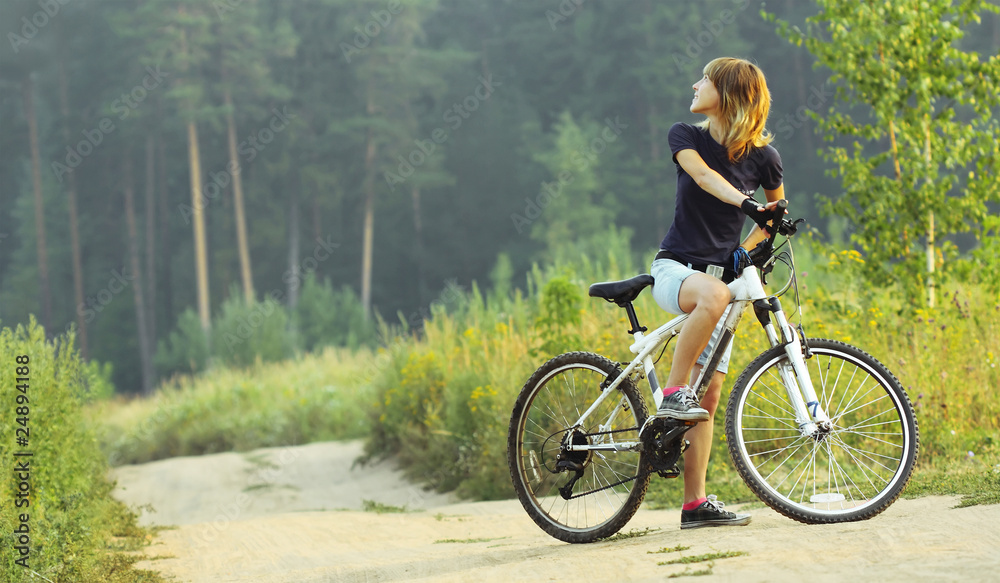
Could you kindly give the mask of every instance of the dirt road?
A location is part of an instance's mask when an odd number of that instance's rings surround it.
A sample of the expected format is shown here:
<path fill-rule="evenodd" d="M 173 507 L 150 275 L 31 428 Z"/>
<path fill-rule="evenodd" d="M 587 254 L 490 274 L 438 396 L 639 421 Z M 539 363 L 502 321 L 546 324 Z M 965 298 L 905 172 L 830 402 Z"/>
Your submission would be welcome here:
<path fill-rule="evenodd" d="M 517 501 L 463 503 L 410 486 L 389 461 L 365 468 L 350 467 L 360 451 L 359 442 L 317 444 L 193 458 L 178 458 L 115 470 L 119 485 L 116 496 L 132 505 L 152 504 L 156 513 L 143 513 L 143 523 L 179 526 L 162 532 L 138 567 L 157 570 L 178 582 L 230 582 L 287 583 L 413 581 L 661 581 L 674 574 L 710 570 L 709 581 L 1000 581 L 1000 505 L 955 509 L 956 498 L 934 497 L 899 501 L 883 514 L 867 522 L 822 526 L 801 525 L 762 507 L 752 507 L 753 522 L 745 527 L 679 531 L 679 512 L 641 509 L 622 532 L 651 530 L 643 536 L 587 545 L 566 545 L 544 534 L 526 515 Z M 745 555 L 689 564 L 657 565 L 679 557 L 742 551 Z M 365 501 L 410 508 L 406 513 L 378 513 L 361 510 Z M 690 548 L 668 553 L 654 552 L 680 545 Z"/>

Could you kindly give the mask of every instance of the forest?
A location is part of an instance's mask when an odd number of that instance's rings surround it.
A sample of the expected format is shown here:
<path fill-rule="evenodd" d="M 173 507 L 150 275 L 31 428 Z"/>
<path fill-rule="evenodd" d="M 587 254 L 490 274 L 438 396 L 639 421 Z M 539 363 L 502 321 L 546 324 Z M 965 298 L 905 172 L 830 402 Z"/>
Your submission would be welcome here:
<path fill-rule="evenodd" d="M 414 330 L 456 290 L 521 288 L 531 267 L 620 252 L 624 264 L 647 266 L 673 217 L 675 170 L 665 136 L 672 123 L 699 121 L 687 108 L 704 63 L 720 55 L 753 59 L 766 74 L 774 102 L 768 124 L 783 162 L 785 189 L 795 216 L 805 217 L 819 239 L 838 249 L 854 246 L 874 264 L 904 269 L 984 249 L 991 228 L 995 240 L 997 191 L 992 179 L 997 147 L 971 133 L 995 131 L 995 58 L 1000 42 L 1000 18 L 983 2 L 938 3 L 922 13 L 945 28 L 911 26 L 918 2 L 856 3 L 882 15 L 929 36 L 923 45 L 889 37 L 870 46 L 838 35 L 855 3 L 731 0 L 614 2 L 599 0 L 9 0 L 0 4 L 5 46 L 0 49 L 0 322 L 9 327 L 36 318 L 50 338 L 73 328 L 81 355 L 122 394 L 148 393 L 174 373 L 287 358 L 325 345 L 374 346 L 379 320 Z M 931 216 L 928 233 L 887 202 L 907 195 L 916 217 Z M 892 229 L 880 241 L 855 236 L 877 219 Z M 913 52 L 919 47 L 962 49 L 940 60 Z M 885 79 L 901 96 L 866 85 L 860 79 Z M 882 153 L 867 156 L 852 145 L 861 139 Z M 953 220 L 934 199 L 962 209 Z M 822 7 L 826 21 L 808 24 Z M 885 66 L 887 53 L 901 66 Z"/>

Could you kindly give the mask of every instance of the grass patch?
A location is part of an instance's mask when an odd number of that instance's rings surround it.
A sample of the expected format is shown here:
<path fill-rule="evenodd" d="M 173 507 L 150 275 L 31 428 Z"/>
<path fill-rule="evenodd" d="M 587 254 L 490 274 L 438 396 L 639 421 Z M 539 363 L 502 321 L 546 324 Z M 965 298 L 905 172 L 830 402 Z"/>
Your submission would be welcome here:
<path fill-rule="evenodd" d="M 710 563 L 709 565 L 702 569 L 696 570 L 691 570 L 690 568 L 686 568 L 685 571 L 678 573 L 674 573 L 668 576 L 668 578 L 676 578 L 690 576 L 705 576 L 713 574 L 714 563 Z"/>
<path fill-rule="evenodd" d="M 660 530 L 662 528 L 648 528 L 648 527 L 642 530 L 632 529 L 625 533 L 618 533 L 601 540 L 604 542 L 612 542 L 624 540 L 641 537 Z"/>
<path fill-rule="evenodd" d="M 364 499 L 362 502 L 362 510 L 366 512 L 374 512 L 378 514 L 391 513 L 404 513 L 415 512 L 404 506 L 397 506 L 386 504 L 371 500 Z"/>
<path fill-rule="evenodd" d="M 660 554 L 678 552 L 690 549 L 689 546 L 678 545 L 670 548 L 664 547 L 655 551 L 647 551 L 647 554 Z"/>
<path fill-rule="evenodd" d="M 242 492 L 267 491 L 281 489 L 293 491 L 300 491 L 301 489 L 295 485 L 287 484 L 261 483 L 259 484 L 250 485 L 242 489 Z"/>
<path fill-rule="evenodd" d="M 99 440 L 112 465 L 140 463 L 171 457 L 233 451 L 363 437 L 370 431 L 368 412 L 373 400 L 370 384 L 375 355 L 368 349 L 355 350 L 328 348 L 322 352 L 280 362 L 254 365 L 245 369 L 216 368 L 194 376 L 181 376 L 167 382 L 150 398 L 125 400 L 121 398 L 93 403 L 85 409 L 86 416 L 99 426 Z M 256 457 L 247 460 L 265 467 L 272 462 Z"/>
<path fill-rule="evenodd" d="M 505 537 L 483 538 L 454 539 L 443 539 L 435 540 L 433 544 L 458 543 L 464 544 L 475 543 L 479 543 L 488 542 L 510 538 L 509 536 Z"/>
<path fill-rule="evenodd" d="M 992 465 L 976 462 L 964 462 L 940 468 L 917 469 L 903 494 L 904 498 L 914 498 L 927 495 L 958 495 L 962 497 L 956 507 L 965 507 L 983 504 L 1000 504 L 1000 462 Z"/>
<path fill-rule="evenodd" d="M 682 557 L 666 561 L 658 562 L 657 565 L 688 564 L 698 563 L 722 559 L 748 555 L 748 553 L 741 551 L 727 551 L 723 552 L 718 552 Z"/>

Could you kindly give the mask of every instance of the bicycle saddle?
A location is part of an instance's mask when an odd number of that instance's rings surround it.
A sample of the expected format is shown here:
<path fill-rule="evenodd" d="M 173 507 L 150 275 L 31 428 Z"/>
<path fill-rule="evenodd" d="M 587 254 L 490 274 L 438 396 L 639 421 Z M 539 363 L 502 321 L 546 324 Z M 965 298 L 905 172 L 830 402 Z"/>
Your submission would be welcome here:
<path fill-rule="evenodd" d="M 614 303 L 621 307 L 634 301 L 642 291 L 646 287 L 654 284 L 654 278 L 648 274 L 643 274 L 626 280 L 609 282 L 596 283 L 591 285 L 589 289 L 589 296 L 601 298 Z"/>

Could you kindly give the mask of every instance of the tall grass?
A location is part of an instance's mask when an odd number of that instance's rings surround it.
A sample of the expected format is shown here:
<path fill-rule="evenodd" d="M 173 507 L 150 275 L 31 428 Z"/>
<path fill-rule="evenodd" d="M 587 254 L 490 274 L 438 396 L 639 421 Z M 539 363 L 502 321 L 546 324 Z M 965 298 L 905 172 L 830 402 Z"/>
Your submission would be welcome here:
<path fill-rule="evenodd" d="M 367 435 L 367 456 L 397 455 L 414 478 L 441 490 L 457 489 L 460 495 L 484 500 L 512 496 L 506 461 L 506 430 L 515 398 L 531 372 L 558 351 L 589 350 L 622 362 L 630 361 L 628 326 L 623 309 L 585 295 L 589 283 L 630 277 L 642 271 L 615 248 L 601 261 L 531 269 L 521 290 L 503 277 L 494 277 L 494 288 L 484 295 L 475 284 L 465 292 L 449 289 L 449 297 L 431 304 L 431 315 L 419 332 L 382 324 L 382 347 L 375 352 L 332 350 L 291 361 L 262 365 L 240 372 L 222 369 L 174 381 L 150 400 L 102 405 L 91 413 L 106 420 L 103 439 L 115 463 L 139 462 L 164 457 Z M 853 343 L 882 361 L 897 375 L 914 403 L 922 437 L 918 471 L 991 470 L 1000 459 L 1000 401 L 993 396 L 1000 383 L 1000 301 L 984 287 L 943 290 L 936 310 L 900 305 L 892 289 L 866 287 L 850 267 L 863 261 L 855 252 L 813 251 L 802 245 L 795 247 L 801 298 L 790 292 L 781 298 L 788 314 L 802 323 L 807 335 Z M 753 499 L 732 468 L 719 422 L 708 477 L 712 491 L 730 502 Z M 747 317 L 738 331 L 722 403 L 742 369 L 767 345 L 753 318 Z M 640 322 L 651 328 L 669 318 L 645 292 L 635 303 Z M 681 484 L 655 479 L 648 499 L 654 504 L 679 504 Z M 669 346 L 658 366 L 664 379 L 673 353 Z M 781 267 L 770 277 L 779 287 L 791 274 Z"/>
<path fill-rule="evenodd" d="M 119 582 L 162 581 L 157 575 L 131 568 L 138 557 L 120 552 L 144 547 L 146 531 L 137 526 L 135 514 L 110 496 L 113 486 L 107 479 L 107 462 L 97 444 L 93 430 L 81 418 L 81 408 L 91 386 L 97 384 L 99 372 L 83 365 L 69 335 L 48 342 L 43 329 L 32 320 L 28 326 L 0 329 L 0 501 L 0 582 L 43 580 L 58 582 L 99 581 Z"/>
<path fill-rule="evenodd" d="M 371 396 L 365 389 L 374 371 L 374 356 L 367 348 L 355 351 L 339 348 L 327 348 L 322 351 L 275 363 L 258 363 L 246 369 L 217 368 L 195 376 L 180 376 L 166 383 L 150 399 L 114 400 L 97 403 L 88 408 L 88 415 L 100 425 L 101 441 L 112 464 L 138 463 L 169 457 L 229 451 L 246 451 L 254 448 L 361 437 L 368 433 Z"/>
<path fill-rule="evenodd" d="M 507 471 L 505 441 L 509 416 L 516 396 L 530 373 L 548 358 L 536 349 L 558 341 L 562 350 L 592 350 L 619 361 L 631 361 L 624 310 L 589 297 L 576 304 L 562 295 L 579 312 L 554 334 L 546 315 L 552 312 L 550 289 L 562 290 L 565 277 L 584 291 L 589 283 L 635 275 L 591 265 L 571 269 L 536 270 L 529 276 L 528 289 L 539 292 L 507 299 L 483 296 L 474 288 L 461 308 L 436 314 L 426 325 L 423 339 L 397 340 L 385 356 L 384 373 L 374 381 L 377 400 L 369 449 L 370 454 L 399 454 L 415 477 L 442 489 L 457 488 L 461 495 L 487 499 L 512 495 Z M 949 289 L 936 309 L 914 309 L 899 304 L 891 289 L 868 289 L 846 269 L 845 263 L 862 261 L 855 252 L 812 255 L 804 248 L 798 250 L 802 321 L 807 336 L 837 339 L 854 344 L 881 360 L 897 375 L 913 401 L 920 426 L 921 446 L 920 469 L 929 470 L 961 463 L 989 469 L 999 460 L 1000 402 L 994 395 L 1000 384 L 1000 301 L 984 288 Z M 720 423 L 715 436 L 709 480 L 721 496 L 735 501 L 753 499 L 731 467 Z M 752 318 L 747 318 L 738 331 L 721 407 L 740 370 L 765 348 L 766 340 Z M 654 503 L 675 505 L 680 503 L 680 484 L 656 480 L 649 499 Z M 668 318 L 645 293 L 635 304 L 641 322 L 651 328 Z M 793 293 L 784 297 L 787 312 L 798 313 Z M 663 379 L 672 354 L 669 347 L 659 365 Z"/>

